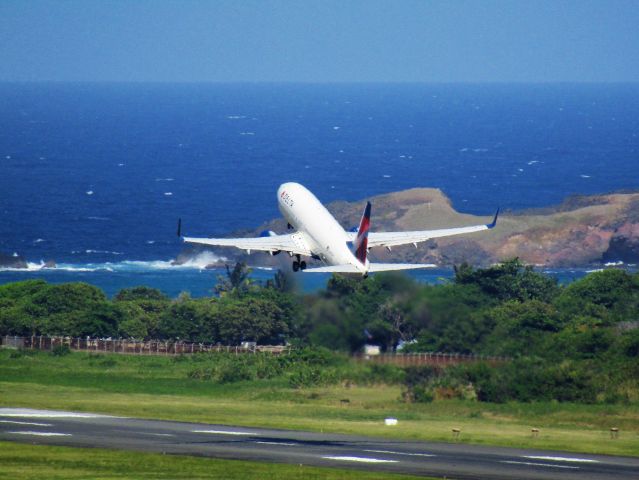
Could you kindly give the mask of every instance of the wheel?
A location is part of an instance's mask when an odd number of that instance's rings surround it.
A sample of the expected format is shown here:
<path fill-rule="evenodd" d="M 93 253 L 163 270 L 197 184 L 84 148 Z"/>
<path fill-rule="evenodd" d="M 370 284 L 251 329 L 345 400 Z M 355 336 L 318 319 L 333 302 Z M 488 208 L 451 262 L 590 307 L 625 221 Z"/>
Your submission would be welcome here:
<path fill-rule="evenodd" d="M 305 261 L 301 261 L 300 264 L 300 268 L 301 270 L 305 270 L 307 267 L 307 265 Z"/>
<path fill-rule="evenodd" d="M 296 261 L 294 261 L 292 265 L 293 271 L 296 272 L 300 269 L 300 262 Z"/>

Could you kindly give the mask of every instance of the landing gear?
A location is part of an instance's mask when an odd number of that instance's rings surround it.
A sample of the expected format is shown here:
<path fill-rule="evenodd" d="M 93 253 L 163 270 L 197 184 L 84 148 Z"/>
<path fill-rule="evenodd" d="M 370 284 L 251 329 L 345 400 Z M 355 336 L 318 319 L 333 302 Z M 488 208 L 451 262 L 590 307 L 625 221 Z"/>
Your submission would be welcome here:
<path fill-rule="evenodd" d="M 304 270 L 308 267 L 305 261 L 302 261 L 300 255 L 296 255 L 296 260 L 293 262 L 292 267 L 293 271 L 296 272 L 300 270 Z"/>

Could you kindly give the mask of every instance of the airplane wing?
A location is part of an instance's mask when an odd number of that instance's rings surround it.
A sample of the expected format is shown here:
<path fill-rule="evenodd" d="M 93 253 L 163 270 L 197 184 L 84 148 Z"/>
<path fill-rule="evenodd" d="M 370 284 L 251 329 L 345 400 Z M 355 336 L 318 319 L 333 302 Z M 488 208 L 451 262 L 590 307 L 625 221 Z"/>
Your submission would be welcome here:
<path fill-rule="evenodd" d="M 499 211 L 498 209 L 492 222 L 488 224 L 444 229 L 417 231 L 389 232 L 370 232 L 368 235 L 368 247 L 384 246 L 389 248 L 393 246 L 397 246 L 407 244 L 416 244 L 430 239 L 462 234 L 477 232 L 494 228 L 496 224 Z"/>
<path fill-rule="evenodd" d="M 264 251 L 274 253 L 281 251 L 307 256 L 312 255 L 303 236 L 299 231 L 293 234 L 277 235 L 269 235 L 260 237 L 248 238 L 203 238 L 183 237 L 184 242 L 212 246 L 226 246 L 235 247 L 239 249 L 245 250 L 249 253 L 252 251 Z"/>

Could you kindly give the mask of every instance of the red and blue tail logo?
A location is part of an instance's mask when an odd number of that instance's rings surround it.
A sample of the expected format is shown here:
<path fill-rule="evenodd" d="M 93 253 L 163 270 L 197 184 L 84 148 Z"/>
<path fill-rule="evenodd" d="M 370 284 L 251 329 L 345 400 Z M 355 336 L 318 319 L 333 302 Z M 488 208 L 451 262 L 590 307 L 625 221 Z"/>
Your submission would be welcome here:
<path fill-rule="evenodd" d="M 366 263 L 367 254 L 368 232 L 369 234 L 370 223 L 371 203 L 368 201 L 359 225 L 358 232 L 354 246 L 355 248 L 355 256 L 362 264 Z"/>

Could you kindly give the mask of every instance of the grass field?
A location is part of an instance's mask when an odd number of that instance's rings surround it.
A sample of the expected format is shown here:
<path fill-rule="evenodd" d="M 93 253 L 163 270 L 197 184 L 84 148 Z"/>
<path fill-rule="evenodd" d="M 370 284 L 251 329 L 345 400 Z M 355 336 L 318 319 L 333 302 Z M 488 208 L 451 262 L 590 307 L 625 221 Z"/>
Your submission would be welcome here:
<path fill-rule="evenodd" d="M 424 404 L 407 404 L 400 400 L 401 387 L 396 385 L 329 386 L 298 389 L 291 388 L 285 378 L 221 384 L 187 377 L 193 362 L 163 357 L 142 357 L 79 353 L 58 357 L 45 353 L 19 355 L 6 350 L 0 352 L 0 406 L 77 410 L 139 417 L 359 434 L 403 439 L 452 441 L 451 428 L 461 428 L 460 442 L 639 456 L 639 405 L 585 405 L 547 402 L 528 404 L 517 403 L 495 404 L 456 400 L 445 400 Z M 384 418 L 389 416 L 400 419 L 397 427 L 384 426 Z M 620 438 L 612 440 L 608 432 L 612 426 L 620 429 Z M 541 429 L 538 438 L 531 437 L 532 427 Z"/>
<path fill-rule="evenodd" d="M 250 480 L 279 479 L 355 480 L 379 480 L 386 479 L 409 480 L 417 477 L 379 473 L 327 468 L 215 459 L 133 452 L 126 452 L 103 449 L 83 449 L 63 447 L 37 446 L 8 442 L 0 442 L 0 478 L 9 478 L 15 480 L 32 480 L 114 479 L 174 479 L 178 478 L 199 479 L 246 479 Z"/>

